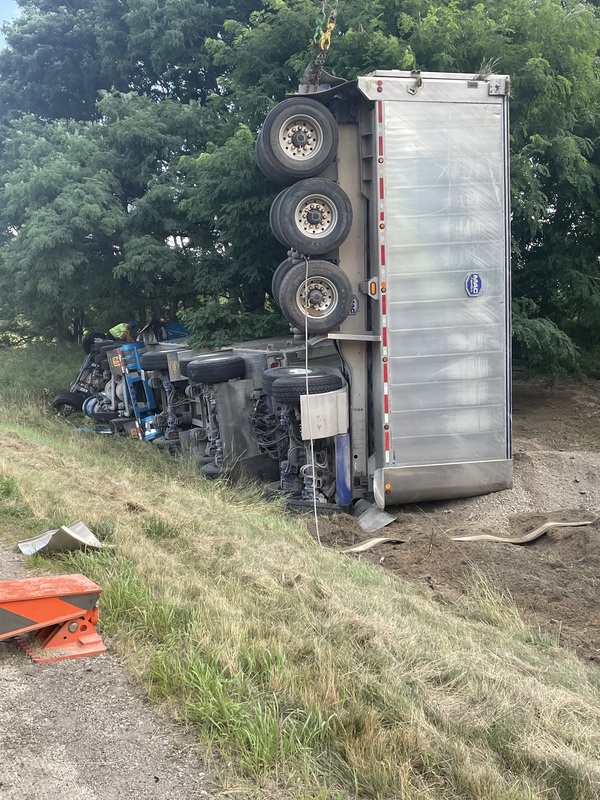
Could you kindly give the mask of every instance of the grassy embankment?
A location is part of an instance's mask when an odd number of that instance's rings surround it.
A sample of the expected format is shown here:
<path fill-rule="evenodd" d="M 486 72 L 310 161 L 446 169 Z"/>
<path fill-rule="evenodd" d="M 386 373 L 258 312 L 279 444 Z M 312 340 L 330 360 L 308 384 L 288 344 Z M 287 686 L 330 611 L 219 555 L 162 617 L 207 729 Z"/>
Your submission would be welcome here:
<path fill-rule="evenodd" d="M 145 443 L 76 433 L 73 422 L 53 418 L 42 391 L 67 387 L 80 353 L 33 348 L 0 353 L 0 536 L 6 543 L 80 518 L 116 549 L 52 562 L 58 571 L 82 571 L 104 587 L 101 615 L 103 633 L 111 648 L 120 652 L 149 694 L 190 727 L 205 754 L 217 753 L 224 781 L 254 786 L 257 798 L 381 798 L 413 800 L 523 800 L 527 798 L 597 800 L 600 783 L 600 674 L 522 623 L 515 608 L 490 587 L 475 584 L 471 596 L 454 605 L 420 588 L 403 583 L 365 563 L 317 547 L 301 524 L 264 501 L 256 489 L 213 485 L 199 478 L 190 465 L 156 452 Z M 31 565 L 49 567 L 38 558 Z"/>

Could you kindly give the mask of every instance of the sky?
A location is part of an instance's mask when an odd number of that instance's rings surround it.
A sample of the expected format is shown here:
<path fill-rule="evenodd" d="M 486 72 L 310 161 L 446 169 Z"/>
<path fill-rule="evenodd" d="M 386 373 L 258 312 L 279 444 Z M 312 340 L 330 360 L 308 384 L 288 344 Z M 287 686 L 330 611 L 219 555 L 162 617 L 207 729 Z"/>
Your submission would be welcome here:
<path fill-rule="evenodd" d="M 9 21 L 14 18 L 18 12 L 18 6 L 14 0 L 0 0 L 0 24 Z M 3 46 L 4 40 L 0 33 L 0 46 Z"/>

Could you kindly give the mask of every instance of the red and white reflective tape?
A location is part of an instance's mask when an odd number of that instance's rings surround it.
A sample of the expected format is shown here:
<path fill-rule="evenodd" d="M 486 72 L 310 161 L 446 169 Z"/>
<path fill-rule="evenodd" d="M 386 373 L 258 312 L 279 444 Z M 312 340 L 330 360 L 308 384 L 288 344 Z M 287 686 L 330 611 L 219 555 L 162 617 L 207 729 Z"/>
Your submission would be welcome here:
<path fill-rule="evenodd" d="M 383 413 L 384 435 L 384 456 L 386 465 L 391 462 L 391 437 L 389 429 L 389 415 L 390 411 L 389 386 L 388 340 L 387 313 L 386 236 L 385 182 L 384 177 L 384 141 L 383 132 L 384 110 L 382 101 L 377 101 L 377 125 L 378 175 L 377 185 L 378 189 L 379 233 L 379 276 L 381 304 L 381 348 L 383 383 Z"/>

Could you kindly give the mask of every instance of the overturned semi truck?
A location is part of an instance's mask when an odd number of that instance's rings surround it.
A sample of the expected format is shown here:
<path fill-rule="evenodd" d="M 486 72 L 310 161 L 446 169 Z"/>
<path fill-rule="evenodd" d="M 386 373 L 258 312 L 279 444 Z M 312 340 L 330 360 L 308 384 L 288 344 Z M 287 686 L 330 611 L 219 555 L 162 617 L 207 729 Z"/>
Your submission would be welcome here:
<path fill-rule="evenodd" d="M 508 113 L 509 79 L 505 76 L 378 71 L 349 83 L 335 80 L 313 92 L 305 87 L 270 110 L 257 140 L 256 157 L 263 174 L 283 187 L 269 211 L 272 232 L 290 250 L 273 274 L 273 295 L 290 325 L 290 335 L 277 340 L 238 343 L 219 353 L 195 353 L 176 343 L 145 352 L 141 343 L 103 352 L 111 368 L 110 411 L 131 419 L 131 407 L 140 406 L 134 426 L 139 435 L 198 459 L 207 477 L 239 473 L 253 476 L 284 492 L 291 508 L 346 508 L 359 498 L 374 497 L 378 507 L 483 494 L 511 487 L 510 268 Z M 122 402 L 129 394 L 118 385 L 123 377 L 134 403 Z"/>

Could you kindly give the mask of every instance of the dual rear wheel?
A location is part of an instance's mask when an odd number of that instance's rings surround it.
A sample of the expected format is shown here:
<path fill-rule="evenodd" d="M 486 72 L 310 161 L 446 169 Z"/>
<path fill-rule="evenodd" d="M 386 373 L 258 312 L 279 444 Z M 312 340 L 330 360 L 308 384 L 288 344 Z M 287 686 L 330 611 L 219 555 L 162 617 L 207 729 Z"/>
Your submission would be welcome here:
<path fill-rule="evenodd" d="M 335 258 L 335 251 L 348 237 L 352 224 L 352 205 L 346 193 L 333 181 L 319 176 L 335 159 L 339 142 L 339 134 L 335 117 L 317 101 L 289 98 L 273 108 L 266 118 L 256 144 L 256 161 L 267 178 L 282 184 L 293 183 L 277 195 L 270 209 L 270 226 L 277 239 L 301 257 L 282 262 L 275 271 L 272 281 L 273 298 L 293 327 L 311 334 L 324 334 L 339 327 L 351 312 L 353 299 L 352 286 L 346 274 L 332 261 L 312 258 L 320 256 Z"/>

